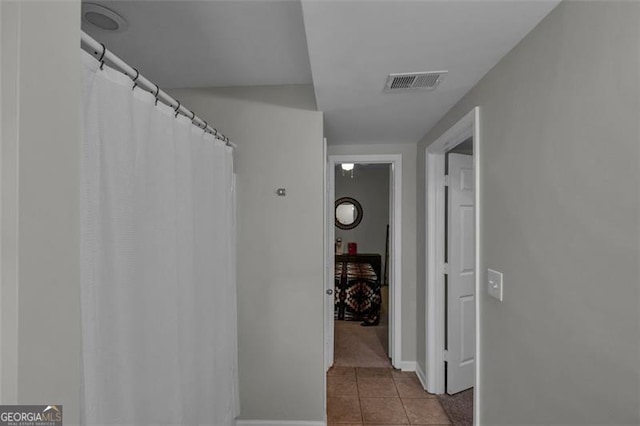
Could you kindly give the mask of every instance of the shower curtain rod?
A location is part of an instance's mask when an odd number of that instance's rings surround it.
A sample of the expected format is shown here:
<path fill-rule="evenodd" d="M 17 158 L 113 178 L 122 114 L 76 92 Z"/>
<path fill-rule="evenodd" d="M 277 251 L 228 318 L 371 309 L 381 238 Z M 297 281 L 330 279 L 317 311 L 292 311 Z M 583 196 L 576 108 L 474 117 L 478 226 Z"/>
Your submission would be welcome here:
<path fill-rule="evenodd" d="M 196 116 L 194 112 L 189 110 L 178 101 L 170 96 L 156 85 L 139 73 L 138 70 L 132 67 L 110 51 L 106 49 L 105 45 L 99 42 L 82 30 L 81 45 L 86 51 L 94 56 L 102 63 L 107 62 L 120 70 L 132 80 L 134 84 L 148 91 L 155 96 L 157 100 L 161 101 L 173 108 L 176 113 L 179 113 L 191 119 L 196 126 L 201 128 L 206 132 L 212 134 L 215 138 L 224 142 L 229 146 L 236 148 L 237 146 L 233 143 L 223 134 L 216 129 L 212 127 L 204 120 Z"/>

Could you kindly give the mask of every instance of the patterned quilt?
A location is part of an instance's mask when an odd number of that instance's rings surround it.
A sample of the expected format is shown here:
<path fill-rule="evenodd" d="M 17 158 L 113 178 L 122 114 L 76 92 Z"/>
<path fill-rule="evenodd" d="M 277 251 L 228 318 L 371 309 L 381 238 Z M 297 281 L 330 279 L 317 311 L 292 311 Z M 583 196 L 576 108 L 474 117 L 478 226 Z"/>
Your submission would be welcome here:
<path fill-rule="evenodd" d="M 381 297 L 380 284 L 377 276 L 370 263 L 336 262 L 335 269 L 335 319 L 353 321 L 363 321 L 363 325 L 377 325 L 379 321 L 381 305 Z"/>

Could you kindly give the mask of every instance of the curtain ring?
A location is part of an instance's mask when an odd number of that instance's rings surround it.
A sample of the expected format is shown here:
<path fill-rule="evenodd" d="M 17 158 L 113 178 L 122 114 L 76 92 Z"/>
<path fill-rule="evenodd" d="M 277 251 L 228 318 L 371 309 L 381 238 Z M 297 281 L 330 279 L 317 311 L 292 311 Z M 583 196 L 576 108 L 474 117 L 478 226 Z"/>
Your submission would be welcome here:
<path fill-rule="evenodd" d="M 106 51 L 106 46 L 102 43 L 100 43 L 103 49 L 100 58 L 97 60 L 101 63 L 105 55 Z"/>
<path fill-rule="evenodd" d="M 132 92 L 137 86 L 137 79 L 138 79 L 140 75 L 139 71 L 135 68 L 133 68 L 136 73 L 136 75 L 132 80 L 134 84 L 133 83 Z"/>
<path fill-rule="evenodd" d="M 102 52 L 98 60 L 101 64 L 100 66 L 100 70 L 103 70 L 104 63 L 103 59 L 106 53 L 106 46 L 102 43 L 99 44 L 102 46 Z"/>
<path fill-rule="evenodd" d="M 216 128 L 213 128 L 213 135 L 216 136 L 218 135 L 218 132 Z"/>
<path fill-rule="evenodd" d="M 155 83 L 156 88 L 156 92 L 154 96 L 155 96 L 155 104 L 157 107 L 158 99 L 158 95 L 160 90 L 158 85 L 156 84 Z"/>
<path fill-rule="evenodd" d="M 203 120 L 204 125 L 203 129 L 206 133 L 206 130 L 208 126 L 208 124 L 206 120 Z"/>
<path fill-rule="evenodd" d="M 178 113 L 179 115 L 179 110 L 181 105 L 180 101 L 176 101 L 178 102 L 178 104 L 174 111 L 175 111 L 175 118 L 177 118 Z"/>
<path fill-rule="evenodd" d="M 195 118 L 195 113 L 192 111 L 190 111 L 192 115 L 191 120 L 193 122 Z"/>

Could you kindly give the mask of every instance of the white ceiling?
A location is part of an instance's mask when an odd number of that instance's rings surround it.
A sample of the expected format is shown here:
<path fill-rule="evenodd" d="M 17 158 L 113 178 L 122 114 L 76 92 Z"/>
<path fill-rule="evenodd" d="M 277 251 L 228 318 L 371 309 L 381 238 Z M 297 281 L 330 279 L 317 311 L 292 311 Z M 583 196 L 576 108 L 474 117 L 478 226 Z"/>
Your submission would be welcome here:
<path fill-rule="evenodd" d="M 363 143 L 415 143 L 559 2 L 557 1 L 336 1 L 302 0 L 311 67 L 318 109 L 324 111 L 326 135 L 330 144 Z M 388 73 L 449 70 L 449 74 L 435 90 L 398 93 L 382 93 Z"/>
<path fill-rule="evenodd" d="M 89 28 L 83 28 L 163 88 L 300 84 L 313 84 L 318 108 L 325 113 L 325 129 L 329 144 L 372 143 L 415 143 L 514 46 L 558 4 L 560 0 L 440 0 L 301 0 L 109 1 L 93 1 L 102 4 L 122 15 L 130 25 L 126 31 L 116 34 Z M 388 73 L 449 70 L 449 74 L 435 90 L 398 93 L 382 93 Z"/>
<path fill-rule="evenodd" d="M 152 0 L 132 1 L 89 0 L 85 2 L 102 5 L 118 13 L 128 22 L 128 29 L 122 32 L 107 32 L 83 23 L 83 29 L 145 75 L 164 88 L 301 84 L 312 84 L 300 1 L 250 0 L 221 1 L 217 0 L 199 1 L 174 1 Z"/>

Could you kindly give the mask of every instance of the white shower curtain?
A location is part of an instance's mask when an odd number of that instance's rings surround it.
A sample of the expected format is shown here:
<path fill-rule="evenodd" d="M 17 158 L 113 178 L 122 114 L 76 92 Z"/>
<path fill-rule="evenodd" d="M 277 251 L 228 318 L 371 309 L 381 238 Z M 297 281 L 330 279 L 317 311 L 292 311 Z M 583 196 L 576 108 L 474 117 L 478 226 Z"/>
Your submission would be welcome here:
<path fill-rule="evenodd" d="M 152 95 L 138 88 L 132 91 L 133 83 L 127 76 L 105 65 L 102 71 L 96 59 L 83 51 L 84 133 L 82 175 L 82 266 L 81 289 L 83 372 L 81 417 L 84 424 L 171 425 L 232 425 L 238 410 L 237 383 L 237 348 L 235 270 L 235 200 L 231 148 L 191 124 L 190 120 L 160 103 L 156 106 Z"/>

